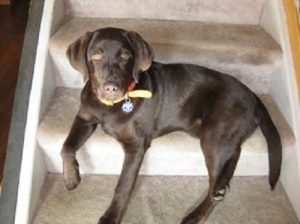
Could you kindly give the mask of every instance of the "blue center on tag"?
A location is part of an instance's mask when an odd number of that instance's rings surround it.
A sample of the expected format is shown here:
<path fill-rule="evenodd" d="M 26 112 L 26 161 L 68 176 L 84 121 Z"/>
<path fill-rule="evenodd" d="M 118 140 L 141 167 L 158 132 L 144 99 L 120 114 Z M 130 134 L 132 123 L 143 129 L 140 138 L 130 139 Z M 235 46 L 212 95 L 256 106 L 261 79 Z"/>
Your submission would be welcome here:
<path fill-rule="evenodd" d="M 132 111 L 134 107 L 131 101 L 125 101 L 122 106 L 122 111 L 126 113 L 128 113 L 132 112 Z"/>

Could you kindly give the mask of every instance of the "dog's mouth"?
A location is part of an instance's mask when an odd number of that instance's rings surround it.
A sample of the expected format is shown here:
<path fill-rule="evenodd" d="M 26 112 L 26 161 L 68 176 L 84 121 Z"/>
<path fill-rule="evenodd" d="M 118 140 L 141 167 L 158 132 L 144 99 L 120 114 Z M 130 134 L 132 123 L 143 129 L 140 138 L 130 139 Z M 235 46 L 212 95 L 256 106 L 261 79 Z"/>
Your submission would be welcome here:
<path fill-rule="evenodd" d="M 99 99 L 103 99 L 104 100 L 113 102 L 119 100 L 117 99 L 123 98 L 126 93 L 126 91 L 118 90 L 114 90 L 111 92 L 107 92 L 107 90 L 106 90 L 102 88 L 102 89 L 97 91 L 97 96 Z"/>
<path fill-rule="evenodd" d="M 100 94 L 98 94 L 98 98 L 101 99 L 108 101 L 109 101 L 113 102 L 119 100 L 117 99 L 123 98 L 126 93 L 124 92 L 125 93 L 118 92 L 120 93 L 107 94 L 104 92 L 102 90 Z"/>

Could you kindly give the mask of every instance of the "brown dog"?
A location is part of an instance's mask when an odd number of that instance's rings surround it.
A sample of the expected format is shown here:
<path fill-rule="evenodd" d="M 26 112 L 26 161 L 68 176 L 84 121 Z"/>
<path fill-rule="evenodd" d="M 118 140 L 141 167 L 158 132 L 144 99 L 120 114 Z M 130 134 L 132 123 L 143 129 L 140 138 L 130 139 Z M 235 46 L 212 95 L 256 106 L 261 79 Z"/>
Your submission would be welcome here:
<path fill-rule="evenodd" d="M 218 202 L 223 199 L 239 158 L 242 143 L 255 129 L 259 125 L 268 143 L 270 172 L 269 181 L 273 190 L 280 175 L 282 149 L 280 137 L 265 107 L 256 95 L 233 77 L 199 66 L 184 64 L 163 64 L 153 61 L 153 52 L 147 43 L 137 33 L 115 28 L 105 28 L 85 35 L 70 45 L 67 52 L 68 57 L 72 66 L 81 72 L 87 81 L 81 96 L 81 106 L 61 152 L 63 161 L 65 184 L 68 190 L 75 188 L 80 181 L 76 152 L 92 134 L 99 123 L 106 133 L 116 138 L 124 146 L 125 158 L 122 171 L 110 206 L 104 215 L 100 218 L 99 223 L 104 224 L 116 224 L 121 222 L 127 208 L 145 152 L 150 146 L 152 139 L 175 130 L 182 130 L 200 139 L 209 175 L 209 191 L 204 201 L 182 220 L 181 224 L 203 223 Z"/>

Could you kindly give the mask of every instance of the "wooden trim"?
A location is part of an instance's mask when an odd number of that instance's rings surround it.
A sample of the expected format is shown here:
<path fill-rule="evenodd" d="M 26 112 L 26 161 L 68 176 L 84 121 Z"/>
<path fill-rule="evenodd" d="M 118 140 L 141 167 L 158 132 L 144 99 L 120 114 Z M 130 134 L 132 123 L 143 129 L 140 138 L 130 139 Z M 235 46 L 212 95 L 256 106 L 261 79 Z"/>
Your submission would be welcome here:
<path fill-rule="evenodd" d="M 287 19 L 289 34 L 289 35 L 293 57 L 294 66 L 297 80 L 298 88 L 298 93 L 300 97 L 300 27 L 299 20 L 296 6 L 294 0 L 283 0 L 285 10 Z"/>
<path fill-rule="evenodd" d="M 11 4 L 11 0 L 0 0 L 0 5 L 10 5 Z"/>

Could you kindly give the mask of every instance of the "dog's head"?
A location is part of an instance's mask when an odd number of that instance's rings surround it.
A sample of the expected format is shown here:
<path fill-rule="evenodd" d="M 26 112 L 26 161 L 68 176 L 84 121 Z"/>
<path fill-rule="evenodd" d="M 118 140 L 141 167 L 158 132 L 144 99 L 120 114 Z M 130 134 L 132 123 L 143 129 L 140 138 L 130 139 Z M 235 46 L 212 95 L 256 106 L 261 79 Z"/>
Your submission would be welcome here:
<path fill-rule="evenodd" d="M 89 32 L 75 41 L 68 47 L 67 54 L 69 61 L 74 68 L 83 74 L 85 82 L 88 78 L 91 82 L 93 89 L 99 98 L 112 101 L 125 95 L 128 88 L 133 81 L 138 82 L 140 73 L 148 69 L 151 65 L 154 56 L 150 47 L 146 42 L 139 34 L 116 28 L 105 28 L 93 32 Z"/>

